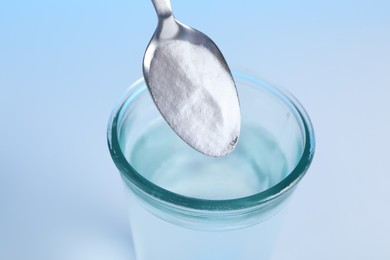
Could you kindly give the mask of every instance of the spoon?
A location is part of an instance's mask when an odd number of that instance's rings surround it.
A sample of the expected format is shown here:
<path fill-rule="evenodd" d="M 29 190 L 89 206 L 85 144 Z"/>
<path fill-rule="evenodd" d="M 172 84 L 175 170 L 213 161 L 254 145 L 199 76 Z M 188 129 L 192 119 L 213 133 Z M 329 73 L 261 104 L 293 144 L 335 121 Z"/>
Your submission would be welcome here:
<path fill-rule="evenodd" d="M 158 17 L 158 26 L 144 54 L 143 67 L 144 79 L 155 104 L 163 117 L 176 134 L 189 145 L 203 154 L 216 157 L 227 155 L 233 150 L 237 143 L 240 131 L 241 118 L 239 102 L 236 87 L 230 70 L 221 52 L 212 40 L 204 34 L 177 21 L 173 15 L 170 0 L 152 0 Z"/>

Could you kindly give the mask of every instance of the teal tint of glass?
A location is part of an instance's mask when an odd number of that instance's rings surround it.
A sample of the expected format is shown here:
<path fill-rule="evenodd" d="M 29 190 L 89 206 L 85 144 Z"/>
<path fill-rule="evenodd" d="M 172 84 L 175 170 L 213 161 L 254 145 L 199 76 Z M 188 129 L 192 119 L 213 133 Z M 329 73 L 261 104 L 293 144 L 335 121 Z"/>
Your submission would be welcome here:
<path fill-rule="evenodd" d="M 252 225 L 273 214 L 287 197 L 306 172 L 312 160 L 315 146 L 313 129 L 306 113 L 298 101 L 289 94 L 249 75 L 238 72 L 233 72 L 240 98 L 243 120 L 254 124 L 258 124 L 277 137 L 278 144 L 285 155 L 289 169 L 285 176 L 266 189 L 242 197 L 223 199 L 211 199 L 195 197 L 170 191 L 156 184 L 146 177 L 146 173 L 138 172 L 129 161 L 127 155 L 137 141 L 151 124 L 157 120 L 161 120 L 161 117 L 151 101 L 143 80 L 139 80 L 129 88 L 128 93 L 113 112 L 108 128 L 108 138 L 109 148 L 113 159 L 128 186 L 137 196 L 145 207 L 156 215 L 170 222 L 184 226 L 203 229 L 224 229 L 227 223 L 234 228 Z"/>

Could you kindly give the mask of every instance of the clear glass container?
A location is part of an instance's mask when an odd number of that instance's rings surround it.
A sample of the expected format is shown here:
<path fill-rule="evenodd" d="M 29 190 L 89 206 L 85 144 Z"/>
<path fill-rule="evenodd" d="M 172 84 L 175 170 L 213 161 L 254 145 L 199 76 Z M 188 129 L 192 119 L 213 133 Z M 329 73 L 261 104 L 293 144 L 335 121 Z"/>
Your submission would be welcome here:
<path fill-rule="evenodd" d="M 315 145 L 313 129 L 307 114 L 297 100 L 285 91 L 274 87 L 252 76 L 239 72 L 233 72 L 240 99 L 242 122 L 241 135 L 236 149 L 229 155 L 223 158 L 211 158 L 197 152 L 185 144 L 167 125 L 156 108 L 142 79 L 134 83 L 112 113 L 108 128 L 108 144 L 113 159 L 127 187 L 129 202 L 130 221 L 137 260 L 176 259 L 213 259 L 236 260 L 266 259 L 270 256 L 287 200 L 308 169 L 313 157 Z"/>

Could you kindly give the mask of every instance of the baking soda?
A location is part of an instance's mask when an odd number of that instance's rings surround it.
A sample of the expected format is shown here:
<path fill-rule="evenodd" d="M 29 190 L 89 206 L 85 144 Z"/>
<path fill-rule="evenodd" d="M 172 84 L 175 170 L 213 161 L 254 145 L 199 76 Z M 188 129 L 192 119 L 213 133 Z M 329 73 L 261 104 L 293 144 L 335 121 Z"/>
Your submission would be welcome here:
<path fill-rule="evenodd" d="M 211 156 L 222 156 L 227 154 L 235 147 L 240 131 L 240 114 L 239 103 L 234 82 L 229 71 L 224 68 L 213 54 L 203 46 L 193 44 L 187 41 L 174 40 L 162 43 L 156 50 L 151 65 L 151 72 L 148 83 L 153 87 L 151 93 L 157 106 L 167 122 L 182 139 L 198 151 Z"/>

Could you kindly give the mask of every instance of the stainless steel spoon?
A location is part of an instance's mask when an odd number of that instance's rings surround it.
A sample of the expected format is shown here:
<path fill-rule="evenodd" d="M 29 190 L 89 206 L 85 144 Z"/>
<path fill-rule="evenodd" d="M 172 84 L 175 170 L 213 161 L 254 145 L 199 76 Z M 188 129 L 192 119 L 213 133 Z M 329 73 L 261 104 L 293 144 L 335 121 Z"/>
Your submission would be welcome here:
<path fill-rule="evenodd" d="M 158 16 L 158 26 L 145 52 L 143 63 L 143 72 L 145 81 L 155 103 L 163 117 L 174 131 L 188 144 L 200 152 L 213 157 L 223 156 L 231 152 L 237 144 L 240 131 L 240 109 L 236 87 L 230 70 L 221 52 L 212 40 L 204 34 L 177 21 L 173 15 L 170 0 L 152 0 L 154 6 Z"/>

